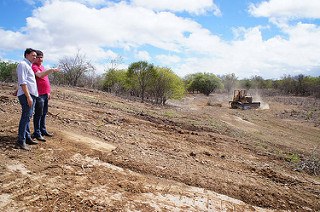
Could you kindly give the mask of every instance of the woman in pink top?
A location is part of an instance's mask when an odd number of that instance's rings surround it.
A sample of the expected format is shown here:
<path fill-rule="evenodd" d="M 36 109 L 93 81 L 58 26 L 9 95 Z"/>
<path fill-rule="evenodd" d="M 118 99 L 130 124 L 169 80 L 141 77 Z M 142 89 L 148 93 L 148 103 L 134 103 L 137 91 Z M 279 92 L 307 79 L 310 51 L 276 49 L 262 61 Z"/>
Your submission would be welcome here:
<path fill-rule="evenodd" d="M 48 75 L 54 72 L 59 71 L 59 69 L 53 69 L 45 70 L 44 66 L 42 65 L 43 61 L 43 52 L 39 50 L 36 50 L 37 56 L 32 66 L 32 68 L 34 72 L 36 77 L 36 81 L 38 89 L 38 93 L 39 95 L 36 100 L 34 117 L 33 122 L 34 120 L 34 132 L 32 136 L 32 137 L 37 139 L 37 140 L 45 142 L 46 141 L 43 135 L 51 137 L 53 135 L 47 131 L 46 128 L 46 117 L 48 110 L 48 100 L 50 99 L 50 95 L 51 89 L 49 80 Z"/>

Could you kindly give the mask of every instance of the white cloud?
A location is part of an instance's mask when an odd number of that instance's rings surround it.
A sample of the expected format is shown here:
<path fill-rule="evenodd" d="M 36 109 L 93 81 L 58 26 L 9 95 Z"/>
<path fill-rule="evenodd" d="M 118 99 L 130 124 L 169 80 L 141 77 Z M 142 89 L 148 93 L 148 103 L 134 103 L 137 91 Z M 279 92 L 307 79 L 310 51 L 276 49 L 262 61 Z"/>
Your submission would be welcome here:
<path fill-rule="evenodd" d="M 85 5 L 92 6 L 102 6 L 107 5 L 108 1 L 109 0 L 72 0 L 74 1 Z M 66 1 L 71 1 L 69 0 L 63 0 Z"/>
<path fill-rule="evenodd" d="M 156 13 L 147 9 L 139 7 L 133 7 L 124 3 L 120 3 L 111 7 L 103 8 L 99 10 L 89 8 L 81 4 L 73 2 L 53 2 L 55 3 L 45 5 L 34 12 L 34 16 L 29 18 L 27 27 L 37 32 L 41 37 L 46 36 L 61 46 L 70 45 L 75 45 L 81 43 L 94 43 L 101 46 L 134 48 L 141 45 L 148 44 L 160 48 L 174 51 L 178 51 L 182 47 L 178 44 L 184 37 L 183 33 L 188 32 L 192 33 L 200 29 L 201 26 L 192 21 L 178 17 L 171 13 L 165 12 Z M 43 29 L 44 24 L 47 28 Z"/>
<path fill-rule="evenodd" d="M 146 51 L 139 51 L 135 54 L 135 58 L 139 59 L 137 60 L 149 61 L 151 58 L 148 52 Z"/>
<path fill-rule="evenodd" d="M 314 25 L 300 23 L 296 26 L 291 27 L 287 29 L 288 40 L 280 36 L 276 36 L 266 40 L 262 40 L 261 27 L 256 27 L 247 29 L 243 28 L 238 32 L 243 34 L 239 35 L 239 39 L 224 45 L 224 48 L 219 49 L 219 56 L 211 54 L 201 58 L 195 57 L 190 57 L 184 60 L 184 64 L 181 64 L 177 69 L 181 76 L 196 72 L 209 72 L 220 75 L 230 73 L 234 73 L 241 78 L 249 78 L 255 75 L 261 76 L 265 78 L 276 78 L 281 77 L 284 73 L 294 75 L 303 72 L 307 75 L 316 68 L 320 69 L 320 62 L 317 58 L 320 53 L 320 45 L 319 41 L 320 35 L 320 28 Z"/>
<path fill-rule="evenodd" d="M 320 0 L 303 0 L 305 1 L 297 0 L 271 0 L 269 1 L 264 1 L 260 3 L 255 5 L 251 4 L 249 8 L 249 12 L 254 16 L 259 17 L 267 17 L 291 19 L 312 18 L 320 18 Z"/>
<path fill-rule="evenodd" d="M 163 55 L 157 55 L 156 58 L 158 62 L 159 60 L 159 64 L 166 66 L 174 66 L 179 63 L 181 62 L 181 58 L 179 56 L 175 55 L 165 55 L 161 54 Z"/>
<path fill-rule="evenodd" d="M 158 11 L 165 11 L 180 12 L 184 12 L 184 11 L 195 14 L 204 14 L 208 12 L 213 12 L 214 15 L 219 16 L 221 15 L 221 11 L 219 9 L 214 3 L 212 0 L 187 0 L 189 1 L 181 0 L 131 0 L 132 4 L 134 5 L 143 7 Z"/>
<path fill-rule="evenodd" d="M 23 39 L 23 35 L 19 32 L 7 31 L 0 28 L 0 34 L 1 40 L 0 47 L 1 49 L 12 50 L 14 48 L 13 44 L 16 43 L 22 43 Z"/>

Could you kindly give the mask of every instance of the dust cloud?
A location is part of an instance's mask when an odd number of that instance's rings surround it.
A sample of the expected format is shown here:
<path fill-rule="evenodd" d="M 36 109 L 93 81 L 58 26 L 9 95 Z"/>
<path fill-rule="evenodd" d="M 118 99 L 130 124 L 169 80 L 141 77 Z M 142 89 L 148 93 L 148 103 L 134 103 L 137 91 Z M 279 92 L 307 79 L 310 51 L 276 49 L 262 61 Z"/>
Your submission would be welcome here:
<path fill-rule="evenodd" d="M 260 106 L 259 109 L 261 110 L 265 110 L 270 109 L 269 104 L 263 101 L 262 97 L 260 96 L 258 92 L 256 92 L 253 98 L 253 101 L 256 102 L 260 102 Z"/>

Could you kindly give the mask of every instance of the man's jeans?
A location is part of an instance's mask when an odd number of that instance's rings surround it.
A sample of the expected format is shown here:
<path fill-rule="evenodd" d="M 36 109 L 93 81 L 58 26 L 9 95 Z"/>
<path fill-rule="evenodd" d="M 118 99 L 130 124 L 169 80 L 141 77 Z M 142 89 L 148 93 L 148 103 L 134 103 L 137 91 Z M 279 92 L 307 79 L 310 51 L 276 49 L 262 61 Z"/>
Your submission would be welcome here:
<path fill-rule="evenodd" d="M 46 129 L 46 117 L 48 110 L 48 95 L 46 94 L 44 95 L 40 95 L 40 96 L 36 98 L 35 110 L 34 119 L 34 132 L 33 136 L 36 137 L 38 137 L 47 132 Z"/>
<path fill-rule="evenodd" d="M 32 116 L 36 100 L 36 97 L 32 95 L 31 95 L 33 102 L 32 106 L 30 108 L 29 106 L 25 94 L 18 96 L 18 98 L 22 108 L 22 112 L 19 124 L 18 133 L 18 141 L 20 144 L 24 144 L 25 143 L 27 138 L 29 139 L 30 137 L 30 120 Z"/>

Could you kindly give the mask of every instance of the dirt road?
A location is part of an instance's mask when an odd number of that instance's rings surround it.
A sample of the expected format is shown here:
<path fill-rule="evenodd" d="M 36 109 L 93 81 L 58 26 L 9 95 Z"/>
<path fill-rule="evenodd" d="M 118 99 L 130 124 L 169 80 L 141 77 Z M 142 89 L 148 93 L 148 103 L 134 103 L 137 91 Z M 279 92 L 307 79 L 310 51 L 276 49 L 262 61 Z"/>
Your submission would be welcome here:
<path fill-rule="evenodd" d="M 307 109 L 303 105 L 288 103 L 284 97 L 265 98 L 264 102 L 268 104 L 269 110 L 229 110 L 228 98 L 218 95 L 214 95 L 207 98 L 199 95 L 191 95 L 181 101 L 172 101 L 165 107 L 131 101 L 116 97 L 110 94 L 86 89 L 54 87 L 50 103 L 47 127 L 56 135 L 45 142 L 34 146 L 30 152 L 14 149 L 20 112 L 20 106 L 16 97 L 10 95 L 14 88 L 9 85 L 1 85 L 0 94 L 0 173 L 0 211 L 9 211 L 146 211 L 267 211 L 280 210 L 313 211 L 320 210 L 320 180 L 319 175 L 320 142 L 319 111 L 311 107 Z M 318 102 L 314 99 L 316 108 Z M 311 116 L 309 110 L 314 111 Z"/>

